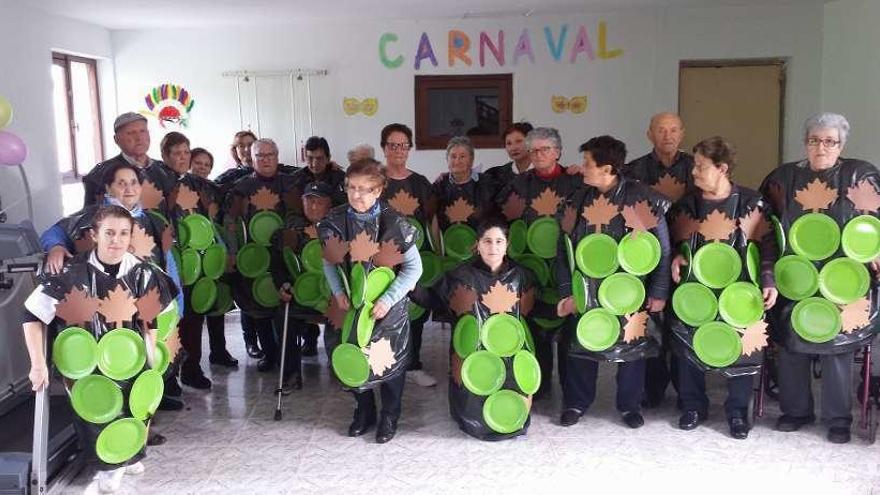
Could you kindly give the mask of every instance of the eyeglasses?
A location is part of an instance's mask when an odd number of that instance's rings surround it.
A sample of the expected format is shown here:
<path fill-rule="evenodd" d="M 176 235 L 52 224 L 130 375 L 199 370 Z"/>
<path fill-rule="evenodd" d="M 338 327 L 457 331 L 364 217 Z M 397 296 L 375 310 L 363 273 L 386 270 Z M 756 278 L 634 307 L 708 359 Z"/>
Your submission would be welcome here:
<path fill-rule="evenodd" d="M 388 142 L 387 141 L 386 146 L 389 150 L 395 151 L 401 150 L 409 150 L 412 146 L 408 143 L 397 143 Z"/>
<path fill-rule="evenodd" d="M 350 186 L 346 186 L 345 188 L 347 192 L 351 194 L 364 195 L 374 194 L 379 188 L 378 187 L 364 188 L 358 188 Z"/>
<path fill-rule="evenodd" d="M 255 158 L 259 159 L 263 159 L 270 158 L 278 155 L 275 151 L 271 153 L 259 153 L 254 155 Z"/>
<path fill-rule="evenodd" d="M 550 153 L 551 151 L 556 149 L 556 147 L 548 146 L 544 146 L 546 147 L 534 148 L 529 150 L 529 153 L 534 154 L 541 154 L 545 155 Z"/>
<path fill-rule="evenodd" d="M 807 146 L 812 147 L 817 147 L 820 145 L 827 149 L 833 149 L 837 148 L 840 144 L 840 140 L 835 140 L 831 138 L 819 139 L 821 138 L 810 137 L 806 142 Z"/>

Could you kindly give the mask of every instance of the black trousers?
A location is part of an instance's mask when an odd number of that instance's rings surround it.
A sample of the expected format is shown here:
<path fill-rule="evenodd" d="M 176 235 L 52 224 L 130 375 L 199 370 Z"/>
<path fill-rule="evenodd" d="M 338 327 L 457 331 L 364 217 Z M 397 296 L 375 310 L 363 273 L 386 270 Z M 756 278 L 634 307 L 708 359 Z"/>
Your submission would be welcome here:
<path fill-rule="evenodd" d="M 576 357 L 569 355 L 567 359 L 567 365 L 563 382 L 563 409 L 576 409 L 585 412 L 595 400 L 598 369 L 599 363 L 590 359 Z M 640 411 L 645 375 L 645 359 L 619 363 L 616 378 L 617 384 L 616 407 L 619 412 L 636 412 Z"/>
<path fill-rule="evenodd" d="M 679 374 L 677 357 L 673 355 L 669 344 L 671 337 L 664 315 L 652 315 L 651 319 L 662 331 L 662 338 L 659 356 L 647 358 L 646 367 L 645 392 L 646 398 L 658 404 L 664 398 L 666 390 L 671 381 L 675 390 L 679 390 L 678 380 Z"/>
<path fill-rule="evenodd" d="M 544 329 L 534 323 L 529 323 L 529 329 L 532 334 L 533 340 L 535 344 L 535 354 L 541 370 L 541 382 L 537 394 L 544 394 L 548 392 L 552 389 L 553 368 L 554 360 L 554 343 L 556 348 L 557 370 L 560 384 L 564 384 L 564 377 L 566 373 L 567 358 L 569 342 L 565 337 L 568 333 L 562 331 L 560 341 L 556 342 L 557 329 Z"/>
<path fill-rule="evenodd" d="M 182 365 L 182 373 L 187 374 L 202 374 L 200 364 L 202 357 L 202 329 L 207 320 L 210 352 L 211 355 L 222 355 L 226 350 L 225 329 L 224 316 L 207 316 L 195 313 L 184 314 L 179 324 L 181 344 L 187 353 Z"/>
<path fill-rule="evenodd" d="M 382 383 L 379 388 L 381 397 L 381 409 L 380 413 L 382 417 L 387 417 L 397 420 L 400 416 L 403 391 L 405 383 L 405 372 L 398 376 Z M 376 411 L 374 390 L 368 390 L 360 392 L 354 392 L 354 394 L 358 410 L 365 411 Z"/>
<path fill-rule="evenodd" d="M 253 325 L 253 319 L 247 315 L 244 311 L 241 311 L 241 316 L 240 321 L 242 330 L 243 340 L 247 346 L 252 346 L 257 345 L 258 341 L 257 329 Z"/>
<path fill-rule="evenodd" d="M 320 333 L 320 329 L 318 325 L 314 324 L 306 324 L 303 328 L 303 333 L 302 337 L 303 341 L 303 346 L 311 346 L 316 347 L 317 343 Z"/>
<path fill-rule="evenodd" d="M 260 348 L 264 351 L 265 358 L 272 362 L 277 362 L 277 358 L 279 349 L 275 342 L 275 337 L 273 327 L 273 317 L 265 317 L 257 318 L 242 312 L 241 317 L 243 330 L 247 325 L 248 331 L 253 331 L 259 341 Z"/>
<path fill-rule="evenodd" d="M 676 356 L 678 377 L 680 408 L 684 411 L 697 411 L 704 415 L 708 413 L 709 401 L 706 391 L 705 372 L 700 369 L 683 356 Z M 747 419 L 749 404 L 752 398 L 753 388 L 753 375 L 748 375 L 727 378 L 728 395 L 724 405 L 725 412 L 728 419 L 737 417 Z"/>
<path fill-rule="evenodd" d="M 820 355 L 822 373 L 821 396 L 821 416 L 828 426 L 850 428 L 852 421 L 852 367 L 855 353 L 851 351 L 842 354 Z M 796 417 L 805 417 L 814 415 L 814 404 L 811 386 L 811 365 L 812 355 L 790 352 L 780 347 L 778 358 L 778 376 L 780 408 L 783 414 Z"/>
<path fill-rule="evenodd" d="M 301 341 L 303 333 L 308 325 L 302 320 L 289 316 L 288 323 L 284 370 L 284 377 L 286 378 L 294 374 L 301 375 Z M 274 363 L 280 363 L 281 359 L 280 353 L 282 348 L 284 333 L 284 306 L 281 306 L 276 316 L 272 321 L 273 335 L 274 340 L 273 347 L 278 354 L 274 354 L 272 359 Z"/>
<path fill-rule="evenodd" d="M 407 370 L 411 371 L 422 370 L 423 364 L 420 359 L 420 353 L 422 345 L 422 335 L 425 324 L 428 318 L 427 313 L 426 315 L 414 320 L 410 321 L 410 336 L 412 340 L 411 360 Z"/>

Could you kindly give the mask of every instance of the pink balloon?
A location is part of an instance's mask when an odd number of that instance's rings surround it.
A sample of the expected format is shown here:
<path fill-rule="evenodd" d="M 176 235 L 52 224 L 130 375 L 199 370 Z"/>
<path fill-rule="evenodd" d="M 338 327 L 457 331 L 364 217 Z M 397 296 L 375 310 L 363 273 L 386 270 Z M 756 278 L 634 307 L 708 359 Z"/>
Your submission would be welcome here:
<path fill-rule="evenodd" d="M 27 156 L 27 148 L 24 142 L 17 136 L 10 132 L 4 131 L 0 131 L 0 165 L 15 166 L 23 163 Z"/>

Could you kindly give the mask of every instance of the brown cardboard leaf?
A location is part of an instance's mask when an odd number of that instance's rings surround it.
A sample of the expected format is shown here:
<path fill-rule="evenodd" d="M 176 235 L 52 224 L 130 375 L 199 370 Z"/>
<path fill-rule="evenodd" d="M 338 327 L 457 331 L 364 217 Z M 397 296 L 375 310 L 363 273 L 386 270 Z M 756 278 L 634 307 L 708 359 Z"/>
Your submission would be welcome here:
<path fill-rule="evenodd" d="M 719 210 L 715 210 L 708 215 L 700 222 L 699 229 L 699 233 L 703 236 L 706 241 L 727 241 L 735 230 L 735 221 L 727 216 L 726 213 Z"/>
<path fill-rule="evenodd" d="M 489 288 L 487 292 L 481 295 L 481 302 L 489 310 L 490 314 L 502 313 L 512 311 L 518 299 L 516 292 L 512 291 L 504 284 L 499 280 Z"/>
<path fill-rule="evenodd" d="M 98 299 L 92 297 L 83 289 L 73 287 L 65 296 L 65 298 L 56 305 L 56 316 L 62 319 L 68 325 L 73 325 L 84 326 L 90 323 L 98 307 Z"/>
<path fill-rule="evenodd" d="M 354 262 L 368 262 L 379 250 L 379 245 L 377 242 L 373 241 L 370 235 L 366 230 L 361 230 L 350 243 L 350 248 L 351 260 Z"/>
<path fill-rule="evenodd" d="M 589 206 L 585 206 L 582 213 L 582 217 L 590 224 L 595 226 L 595 233 L 601 233 L 603 227 L 608 225 L 618 215 L 620 210 L 618 205 L 612 203 L 603 195 L 598 195 Z"/>
<path fill-rule="evenodd" d="M 826 209 L 834 202 L 837 197 L 837 189 L 831 188 L 817 177 L 803 189 L 797 191 L 795 195 L 795 200 L 801 205 L 804 210 L 810 210 L 816 212 Z"/>

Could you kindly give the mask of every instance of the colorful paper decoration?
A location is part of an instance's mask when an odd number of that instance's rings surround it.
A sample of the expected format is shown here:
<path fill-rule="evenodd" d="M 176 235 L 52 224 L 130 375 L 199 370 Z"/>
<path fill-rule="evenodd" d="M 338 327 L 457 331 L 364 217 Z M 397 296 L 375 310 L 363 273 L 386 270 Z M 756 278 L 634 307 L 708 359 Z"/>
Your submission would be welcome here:
<path fill-rule="evenodd" d="M 186 128 L 194 105 L 194 100 L 188 91 L 179 85 L 166 83 L 153 88 L 145 97 L 147 109 L 139 113 L 157 118 L 162 128 Z"/>

